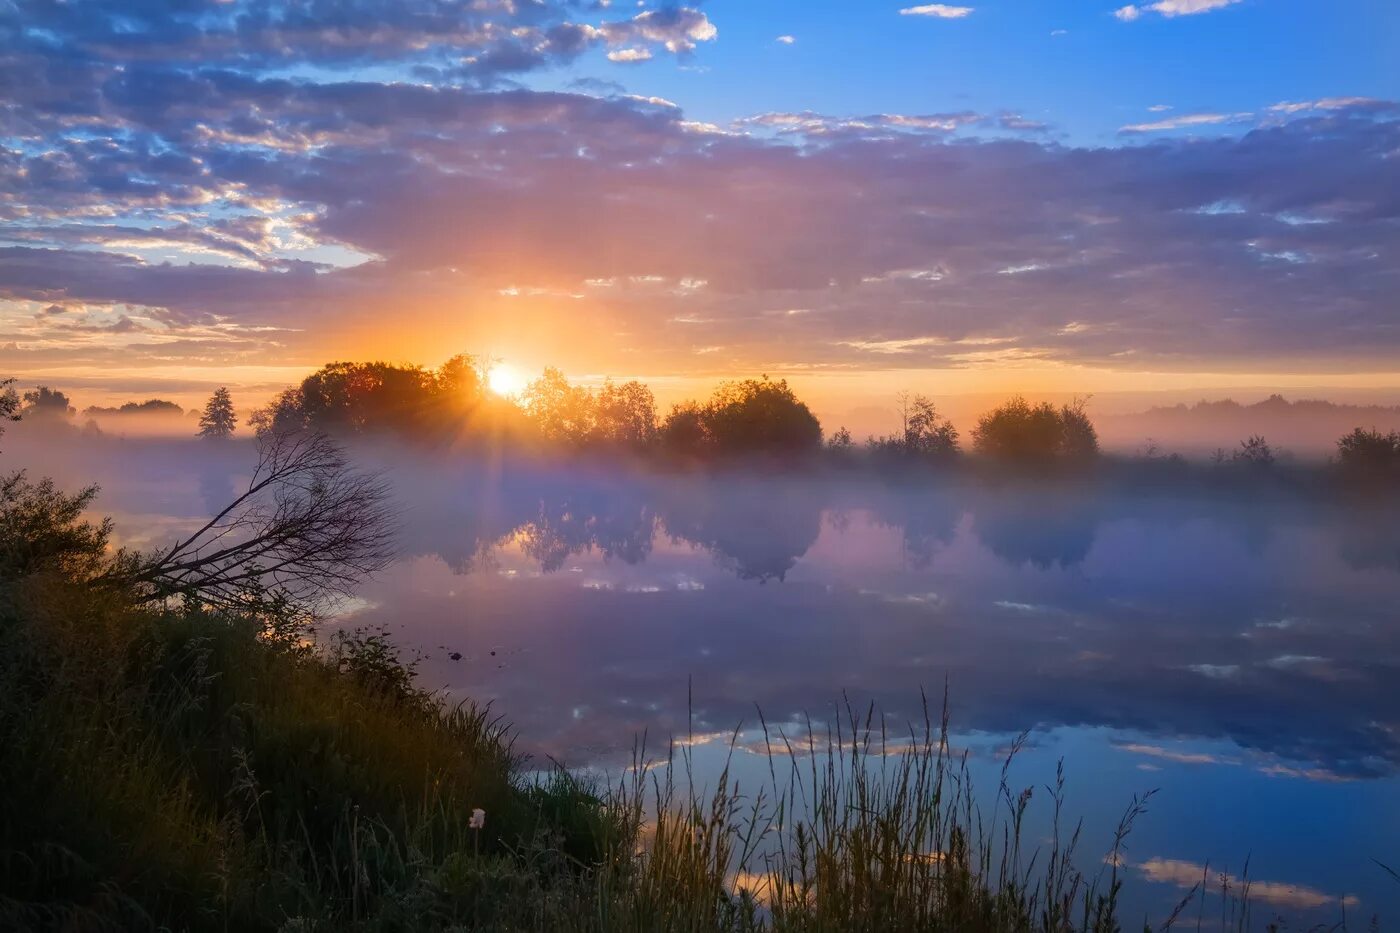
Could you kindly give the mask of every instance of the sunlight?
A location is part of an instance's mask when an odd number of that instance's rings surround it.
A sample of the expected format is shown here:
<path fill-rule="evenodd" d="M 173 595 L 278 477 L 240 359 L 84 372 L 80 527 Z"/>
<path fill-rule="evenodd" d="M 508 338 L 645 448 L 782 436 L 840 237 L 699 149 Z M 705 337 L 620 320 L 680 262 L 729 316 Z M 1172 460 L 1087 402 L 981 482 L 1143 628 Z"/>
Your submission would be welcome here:
<path fill-rule="evenodd" d="M 500 362 L 492 366 L 487 375 L 488 388 L 494 393 L 503 397 L 514 397 L 524 390 L 527 384 L 527 377 L 516 368 L 508 363 Z"/>

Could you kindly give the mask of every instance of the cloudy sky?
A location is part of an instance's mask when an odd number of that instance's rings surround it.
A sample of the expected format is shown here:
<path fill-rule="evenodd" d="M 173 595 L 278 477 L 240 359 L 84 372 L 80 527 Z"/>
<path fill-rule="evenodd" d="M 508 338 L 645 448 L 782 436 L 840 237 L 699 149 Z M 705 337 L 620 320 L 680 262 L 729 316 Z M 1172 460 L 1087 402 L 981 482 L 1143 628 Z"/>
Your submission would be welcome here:
<path fill-rule="evenodd" d="M 873 398 L 899 384 L 933 392 L 1180 389 L 1208 386 L 1400 387 L 1400 5 L 1390 0 L 1161 0 L 1126 6 L 1092 0 L 966 0 L 972 6 L 855 0 L 713 0 L 688 6 L 597 0 L 0 0 L 0 372 L 54 383 L 92 400 L 164 395 L 187 400 L 223 381 L 254 395 L 336 357 L 438 362 L 457 351 L 489 352 L 530 371 L 554 363 L 576 377 L 639 376 L 678 391 L 734 373 L 784 373 L 819 397 Z"/>

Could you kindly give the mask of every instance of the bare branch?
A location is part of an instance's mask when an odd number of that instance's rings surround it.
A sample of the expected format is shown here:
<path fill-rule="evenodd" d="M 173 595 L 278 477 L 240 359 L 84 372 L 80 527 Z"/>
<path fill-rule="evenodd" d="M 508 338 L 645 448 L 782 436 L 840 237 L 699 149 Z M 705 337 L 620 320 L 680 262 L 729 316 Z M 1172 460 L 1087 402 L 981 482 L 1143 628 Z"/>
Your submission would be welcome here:
<path fill-rule="evenodd" d="M 267 596 L 315 607 L 334 595 L 347 595 L 361 580 L 386 566 L 393 557 L 394 520 L 386 484 L 376 475 L 362 473 L 350 467 L 342 450 L 322 434 L 270 432 L 262 438 L 257 464 L 244 491 L 192 535 L 144 562 L 126 577 L 149 601 L 184 595 L 215 605 L 237 609 Z"/>

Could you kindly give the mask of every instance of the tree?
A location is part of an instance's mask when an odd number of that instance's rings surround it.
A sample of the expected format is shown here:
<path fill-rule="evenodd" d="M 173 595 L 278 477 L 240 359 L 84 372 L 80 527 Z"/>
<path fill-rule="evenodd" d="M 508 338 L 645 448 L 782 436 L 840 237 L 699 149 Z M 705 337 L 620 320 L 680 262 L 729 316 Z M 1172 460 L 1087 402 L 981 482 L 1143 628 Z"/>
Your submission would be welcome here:
<path fill-rule="evenodd" d="M 1275 463 L 1276 458 L 1273 450 L 1262 435 L 1254 435 L 1241 442 L 1240 449 L 1233 453 L 1232 461 L 1254 469 L 1268 469 Z"/>
<path fill-rule="evenodd" d="M 704 420 L 707 434 L 714 451 L 721 455 L 765 454 L 789 456 L 813 452 L 820 448 L 822 441 L 821 424 L 804 403 L 798 400 L 785 380 L 774 381 L 765 377 L 725 383 L 719 387 L 704 410 Z"/>
<path fill-rule="evenodd" d="M 206 404 L 199 419 L 199 436 L 212 439 L 225 439 L 232 436 L 236 428 L 236 419 L 235 412 L 228 389 L 222 386 L 216 389 Z"/>
<path fill-rule="evenodd" d="M 1339 465 L 1345 470 L 1355 475 L 1370 478 L 1379 478 L 1387 476 L 1400 476 L 1400 432 L 1381 433 L 1375 429 L 1367 430 L 1358 427 L 1337 441 Z"/>
<path fill-rule="evenodd" d="M 1074 461 L 1085 461 L 1094 459 L 1099 454 L 1099 444 L 1096 430 L 1086 411 L 1088 398 L 1075 398 L 1070 404 L 1062 406 L 1060 410 L 1060 419 L 1062 427 L 1061 455 L 1066 459 Z"/>
<path fill-rule="evenodd" d="M 20 420 L 20 398 L 13 388 L 14 378 L 7 378 L 0 381 L 0 434 L 4 433 L 4 425 L 8 422 L 15 422 Z"/>
<path fill-rule="evenodd" d="M 161 552 L 137 558 L 134 567 L 116 566 L 108 573 L 113 582 L 135 587 L 147 602 L 182 597 L 224 608 L 259 611 L 270 606 L 300 605 L 314 608 L 333 596 L 348 594 L 364 577 L 385 567 L 393 557 L 393 525 L 386 485 L 377 477 L 352 470 L 341 449 L 321 433 L 273 433 L 262 435 L 258 462 L 243 492 L 193 534 Z"/>
<path fill-rule="evenodd" d="M 63 392 L 39 385 L 36 389 L 24 393 L 23 398 L 24 406 L 22 411 L 23 415 L 39 422 L 48 422 L 67 421 L 77 412 L 71 405 L 68 396 Z"/>
<path fill-rule="evenodd" d="M 662 450 L 675 457 L 692 459 L 704 457 L 710 451 L 710 439 L 704 410 L 694 401 L 674 405 L 659 429 L 659 439 Z"/>
<path fill-rule="evenodd" d="M 974 446 L 978 453 L 1003 462 L 1024 465 L 1044 465 L 1059 461 L 1086 461 L 1094 458 L 1098 452 L 1097 434 L 1085 411 L 1085 400 L 1076 399 L 1073 403 L 1056 408 L 1048 402 L 1032 405 L 1019 395 L 982 417 L 973 432 Z"/>
<path fill-rule="evenodd" d="M 645 449 L 655 441 L 658 429 L 655 399 L 650 389 L 639 381 L 631 381 L 617 385 L 608 379 L 599 391 L 594 402 L 594 436 L 600 442 L 607 445 L 635 450 Z"/>
<path fill-rule="evenodd" d="M 522 395 L 525 408 L 543 438 L 549 442 L 577 446 L 586 443 L 593 435 L 596 422 L 594 395 L 585 387 L 571 385 L 561 371 L 553 367 L 547 367 L 540 378 L 529 384 Z"/>

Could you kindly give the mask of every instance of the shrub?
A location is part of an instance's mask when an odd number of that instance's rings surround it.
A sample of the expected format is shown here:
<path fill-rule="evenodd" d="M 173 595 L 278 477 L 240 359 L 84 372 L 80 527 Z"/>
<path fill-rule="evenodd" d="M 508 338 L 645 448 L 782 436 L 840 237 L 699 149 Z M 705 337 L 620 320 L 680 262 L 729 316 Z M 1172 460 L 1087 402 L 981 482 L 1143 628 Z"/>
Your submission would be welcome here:
<path fill-rule="evenodd" d="M 1086 412 L 1083 399 L 1057 408 L 1046 402 L 1033 406 L 1022 397 L 1017 396 L 981 418 L 973 432 L 974 448 L 978 453 L 998 461 L 1015 465 L 1046 465 L 1056 462 L 1085 462 L 1098 456 L 1097 433 Z"/>

